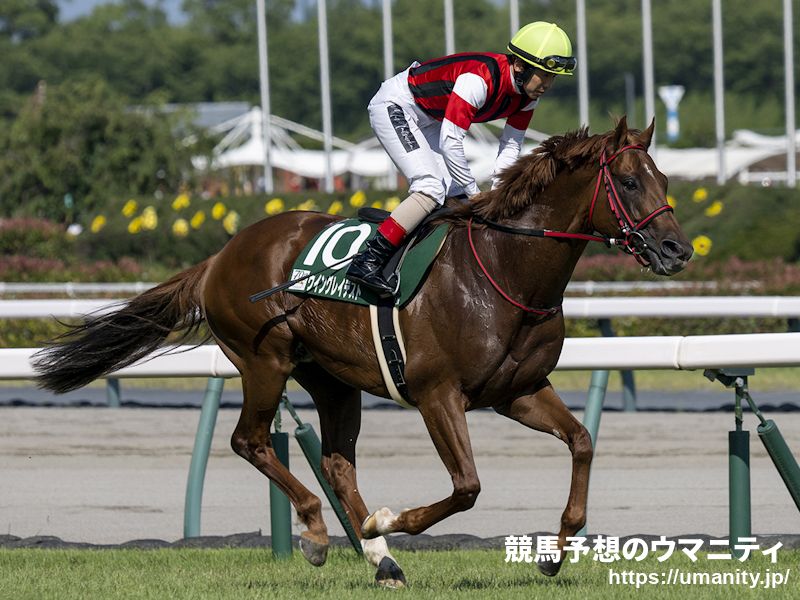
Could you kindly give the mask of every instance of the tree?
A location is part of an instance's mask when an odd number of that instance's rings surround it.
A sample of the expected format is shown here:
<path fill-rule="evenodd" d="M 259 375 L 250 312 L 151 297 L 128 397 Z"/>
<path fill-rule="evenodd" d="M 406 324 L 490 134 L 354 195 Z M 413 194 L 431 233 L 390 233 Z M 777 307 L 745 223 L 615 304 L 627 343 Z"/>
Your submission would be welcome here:
<path fill-rule="evenodd" d="M 99 6 L 88 16 L 59 28 L 50 35 L 31 44 L 32 53 L 53 69 L 38 76 L 54 83 L 71 78 L 77 73 L 94 73 L 108 81 L 120 94 L 142 101 L 151 93 L 161 91 L 170 71 L 174 68 L 172 30 L 163 11 L 157 7 L 150 7 L 141 0 L 126 0 L 120 3 Z"/>
<path fill-rule="evenodd" d="M 191 149 L 174 138 L 175 118 L 166 116 L 153 108 L 133 110 L 127 109 L 127 101 L 98 77 L 87 77 L 54 86 L 33 96 L 10 127 L 0 129 L 0 210 L 4 214 L 13 214 L 21 209 L 26 213 L 52 218 L 64 218 L 64 195 L 72 194 L 78 210 L 87 210 L 115 195 L 150 194 L 158 191 L 175 192 L 191 169 Z"/>
<path fill-rule="evenodd" d="M 59 10 L 54 0 L 3 0 L 0 10 L 0 37 L 6 38 L 15 42 L 21 42 L 44 35 L 56 26 Z"/>
<path fill-rule="evenodd" d="M 183 0 L 182 11 L 189 16 L 188 28 L 209 37 L 219 43 L 240 42 L 247 38 L 255 40 L 257 33 L 256 0 Z M 269 30 L 276 30 L 288 24 L 295 4 L 295 0 L 265 0 Z"/>
<path fill-rule="evenodd" d="M 241 100 L 258 104 L 259 92 L 255 0 L 182 0 L 187 22 L 170 24 L 160 4 L 145 0 L 120 0 L 99 6 L 88 16 L 62 25 L 55 20 L 55 0 L 0 0 L 0 117 L 14 117 L 41 79 L 54 86 L 92 72 L 117 92 L 138 103 L 156 98 L 169 102 Z M 726 0 L 723 10 L 728 127 L 781 128 L 781 95 L 783 76 L 781 13 L 772 3 Z M 713 143 L 712 93 L 713 63 L 710 3 L 706 0 L 661 0 L 653 3 L 653 36 L 656 85 L 681 84 L 687 89 L 682 116 L 682 143 Z M 380 2 L 373 0 L 328 0 L 331 82 L 335 134 L 356 140 L 370 133 L 365 106 L 384 77 Z M 593 0 L 587 4 L 588 64 L 579 65 L 589 76 L 592 125 L 607 124 L 625 111 L 625 75 L 633 74 L 639 105 L 643 102 L 641 0 Z M 296 0 L 266 0 L 272 110 L 276 114 L 317 128 L 321 127 L 316 6 L 309 0 L 301 13 L 295 9 Z M 394 71 L 407 67 L 411 61 L 433 58 L 445 52 L 443 4 L 436 0 L 393 0 Z M 504 51 L 510 35 L 508 3 L 495 0 L 460 0 L 454 5 L 456 51 Z M 533 127 L 552 134 L 577 127 L 577 77 L 560 77 L 537 110 Z M 520 0 L 520 23 L 545 20 L 558 23 L 576 39 L 575 3 L 550 0 Z M 663 105 L 657 101 L 658 127 L 662 127 Z"/>

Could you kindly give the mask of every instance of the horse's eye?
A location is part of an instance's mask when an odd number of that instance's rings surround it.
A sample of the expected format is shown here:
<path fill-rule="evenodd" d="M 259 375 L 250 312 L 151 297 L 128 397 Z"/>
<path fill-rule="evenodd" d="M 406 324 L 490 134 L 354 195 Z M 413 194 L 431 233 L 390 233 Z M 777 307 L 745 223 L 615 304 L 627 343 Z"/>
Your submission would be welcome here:
<path fill-rule="evenodd" d="M 624 188 L 628 191 L 635 191 L 638 187 L 636 179 L 632 177 L 626 177 L 622 179 L 622 184 Z"/>

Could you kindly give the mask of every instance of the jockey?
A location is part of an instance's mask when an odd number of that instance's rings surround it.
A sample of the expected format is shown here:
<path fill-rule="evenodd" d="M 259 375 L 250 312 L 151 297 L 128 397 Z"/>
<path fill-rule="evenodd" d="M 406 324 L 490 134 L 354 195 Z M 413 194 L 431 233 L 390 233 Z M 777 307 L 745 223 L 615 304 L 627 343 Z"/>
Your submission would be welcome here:
<path fill-rule="evenodd" d="M 498 184 L 497 175 L 516 160 L 520 152 L 525 132 L 540 98 L 552 85 L 557 74 L 571 75 L 576 65 L 571 42 L 566 33 L 554 23 L 535 22 L 522 27 L 508 44 L 509 54 L 487 53 L 461 53 L 431 60 L 421 64 L 415 61 L 409 68 L 384 82 L 368 106 L 370 123 L 377 137 L 399 170 L 409 181 L 409 196 L 380 224 L 376 236 L 367 242 L 365 250 L 354 258 L 347 272 L 348 278 L 382 297 L 392 297 L 396 286 L 386 280 L 381 271 L 403 239 L 436 208 L 444 203 L 445 196 L 465 195 L 471 197 L 480 192 L 464 154 L 463 141 L 470 124 L 506 118 L 493 171 L 493 188 Z"/>

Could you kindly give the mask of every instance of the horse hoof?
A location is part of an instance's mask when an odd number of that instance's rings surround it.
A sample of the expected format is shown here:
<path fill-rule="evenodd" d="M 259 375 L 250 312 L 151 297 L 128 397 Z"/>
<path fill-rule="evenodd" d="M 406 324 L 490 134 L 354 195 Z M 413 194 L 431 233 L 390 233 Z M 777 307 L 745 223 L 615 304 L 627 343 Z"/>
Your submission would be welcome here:
<path fill-rule="evenodd" d="M 320 544 L 315 542 L 308 538 L 301 535 L 299 544 L 302 553 L 308 562 L 314 566 L 322 566 L 326 561 L 328 548 L 328 544 Z"/>
<path fill-rule="evenodd" d="M 537 562 L 537 566 L 540 572 L 544 575 L 549 577 L 553 577 L 558 574 L 563 563 L 563 561 L 558 562 L 548 559 Z"/>
<path fill-rule="evenodd" d="M 406 580 L 403 572 L 397 563 L 389 557 L 384 557 L 379 564 L 375 577 L 376 584 L 382 587 L 393 589 L 403 588 L 406 584 Z"/>
<path fill-rule="evenodd" d="M 389 508 L 385 507 L 370 515 L 362 525 L 362 536 L 367 539 L 372 539 L 388 533 L 393 533 L 392 526 L 396 518 Z"/>

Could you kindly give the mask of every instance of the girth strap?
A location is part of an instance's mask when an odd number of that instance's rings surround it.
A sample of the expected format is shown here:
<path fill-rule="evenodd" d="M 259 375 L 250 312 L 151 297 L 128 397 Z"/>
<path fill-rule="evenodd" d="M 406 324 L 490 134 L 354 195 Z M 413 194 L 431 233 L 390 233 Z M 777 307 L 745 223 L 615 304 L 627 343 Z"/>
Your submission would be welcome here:
<path fill-rule="evenodd" d="M 405 379 L 405 349 L 399 325 L 398 314 L 398 308 L 387 302 L 377 306 L 371 304 L 369 308 L 373 342 L 384 382 L 393 400 L 405 408 L 414 408 L 409 402 L 408 388 Z"/>

